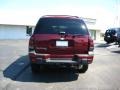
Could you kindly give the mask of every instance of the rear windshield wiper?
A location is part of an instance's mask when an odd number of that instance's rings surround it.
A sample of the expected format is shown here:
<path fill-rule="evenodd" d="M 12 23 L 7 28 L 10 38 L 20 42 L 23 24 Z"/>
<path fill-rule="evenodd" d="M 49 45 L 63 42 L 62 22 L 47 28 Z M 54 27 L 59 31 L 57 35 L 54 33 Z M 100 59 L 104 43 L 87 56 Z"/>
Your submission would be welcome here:
<path fill-rule="evenodd" d="M 73 37 L 74 38 L 80 36 L 84 36 L 84 34 L 73 34 L 72 38 Z"/>

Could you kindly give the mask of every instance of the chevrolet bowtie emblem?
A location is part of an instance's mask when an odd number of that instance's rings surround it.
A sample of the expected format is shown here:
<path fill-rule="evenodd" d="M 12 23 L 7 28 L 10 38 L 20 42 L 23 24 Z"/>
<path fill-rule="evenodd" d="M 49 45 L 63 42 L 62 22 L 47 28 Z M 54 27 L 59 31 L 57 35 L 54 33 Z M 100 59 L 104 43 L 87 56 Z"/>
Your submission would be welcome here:
<path fill-rule="evenodd" d="M 64 38 L 60 38 L 60 40 L 64 40 Z"/>

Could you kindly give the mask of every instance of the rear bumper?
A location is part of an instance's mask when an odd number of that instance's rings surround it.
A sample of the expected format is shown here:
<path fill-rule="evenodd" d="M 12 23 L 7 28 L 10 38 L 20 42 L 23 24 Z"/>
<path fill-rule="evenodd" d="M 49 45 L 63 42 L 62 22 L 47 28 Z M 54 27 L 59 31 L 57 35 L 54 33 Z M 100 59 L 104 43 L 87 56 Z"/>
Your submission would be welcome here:
<path fill-rule="evenodd" d="M 40 54 L 33 52 L 29 52 L 29 56 L 30 60 L 32 63 L 43 64 L 91 64 L 93 62 L 93 58 L 94 56 L 93 52 L 89 52 L 89 54 L 82 54 L 68 55 L 61 55 L 51 54 L 53 55 L 49 54 Z"/>

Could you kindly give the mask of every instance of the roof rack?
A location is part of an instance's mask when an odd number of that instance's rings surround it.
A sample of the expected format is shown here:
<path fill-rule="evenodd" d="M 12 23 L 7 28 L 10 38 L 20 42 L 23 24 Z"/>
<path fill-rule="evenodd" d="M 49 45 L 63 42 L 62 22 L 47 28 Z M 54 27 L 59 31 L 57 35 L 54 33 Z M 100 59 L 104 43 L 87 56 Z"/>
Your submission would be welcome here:
<path fill-rule="evenodd" d="M 55 17 L 58 18 L 80 18 L 78 16 L 74 16 L 66 15 L 46 15 L 44 16 L 41 17 L 44 18 L 50 17 L 53 18 Z"/>

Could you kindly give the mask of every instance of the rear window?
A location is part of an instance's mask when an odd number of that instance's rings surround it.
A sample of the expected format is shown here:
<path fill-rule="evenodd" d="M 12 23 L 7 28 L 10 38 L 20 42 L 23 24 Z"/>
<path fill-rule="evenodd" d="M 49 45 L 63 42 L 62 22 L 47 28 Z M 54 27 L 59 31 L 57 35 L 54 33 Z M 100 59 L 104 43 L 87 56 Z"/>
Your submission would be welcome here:
<path fill-rule="evenodd" d="M 118 28 L 116 29 L 117 33 L 120 33 L 120 28 Z"/>
<path fill-rule="evenodd" d="M 35 29 L 34 34 L 57 34 L 61 32 L 61 31 L 66 33 L 67 34 L 79 34 L 84 35 L 88 34 L 88 32 L 87 28 L 85 24 L 82 20 L 76 19 L 70 19 L 56 18 L 43 18 L 39 20 L 37 24 Z"/>
<path fill-rule="evenodd" d="M 104 34 L 117 34 L 115 33 L 119 34 L 120 32 L 120 28 L 114 28 L 112 29 L 106 30 L 106 33 Z"/>
<path fill-rule="evenodd" d="M 116 30 L 114 29 L 108 29 L 110 30 L 106 30 L 105 35 L 106 36 L 111 35 L 109 36 L 114 35 L 116 34 Z"/>

